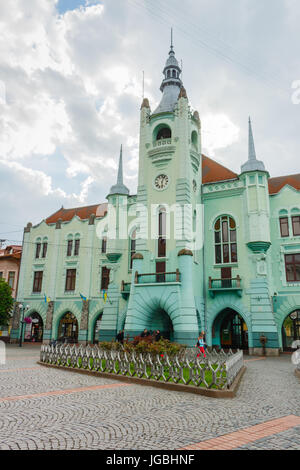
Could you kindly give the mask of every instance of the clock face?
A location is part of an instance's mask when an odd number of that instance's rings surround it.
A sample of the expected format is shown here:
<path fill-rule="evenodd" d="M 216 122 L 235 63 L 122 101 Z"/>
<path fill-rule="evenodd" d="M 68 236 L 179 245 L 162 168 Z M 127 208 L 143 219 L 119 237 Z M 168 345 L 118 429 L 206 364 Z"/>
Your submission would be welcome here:
<path fill-rule="evenodd" d="M 163 174 L 156 176 L 154 183 L 156 189 L 159 190 L 165 189 L 167 187 L 169 180 L 168 176 L 164 174 Z"/>
<path fill-rule="evenodd" d="M 193 191 L 196 192 L 197 190 L 197 184 L 195 180 L 193 180 Z"/>

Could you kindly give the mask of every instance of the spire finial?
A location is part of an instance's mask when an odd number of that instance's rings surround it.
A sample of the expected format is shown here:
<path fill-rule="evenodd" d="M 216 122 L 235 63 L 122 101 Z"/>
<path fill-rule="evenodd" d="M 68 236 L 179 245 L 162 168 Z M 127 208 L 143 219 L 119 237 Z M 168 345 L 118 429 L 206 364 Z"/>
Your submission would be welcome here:
<path fill-rule="evenodd" d="M 121 143 L 120 152 L 119 162 L 118 175 L 117 184 L 119 185 L 123 185 L 123 171 L 122 154 L 122 145 Z"/>
<path fill-rule="evenodd" d="M 117 194 L 122 195 L 129 195 L 129 191 L 127 187 L 124 185 L 123 180 L 123 171 L 122 152 L 122 145 L 121 143 L 120 152 L 119 163 L 118 172 L 117 183 L 113 186 L 111 187 L 109 195 Z"/>
<path fill-rule="evenodd" d="M 171 26 L 171 42 L 170 49 L 170 53 L 174 53 L 173 42 L 173 29 Z"/>
<path fill-rule="evenodd" d="M 252 171 L 265 171 L 264 163 L 262 161 L 258 161 L 256 157 L 256 153 L 255 148 L 253 135 L 252 128 L 251 119 L 249 115 L 248 124 L 248 159 L 246 163 L 241 166 L 241 170 L 243 174 L 243 172 Z"/>
<path fill-rule="evenodd" d="M 249 115 L 249 130 L 248 149 L 248 160 L 250 161 L 257 160 L 256 155 L 255 147 L 254 142 L 253 134 L 252 130 L 251 119 Z"/>

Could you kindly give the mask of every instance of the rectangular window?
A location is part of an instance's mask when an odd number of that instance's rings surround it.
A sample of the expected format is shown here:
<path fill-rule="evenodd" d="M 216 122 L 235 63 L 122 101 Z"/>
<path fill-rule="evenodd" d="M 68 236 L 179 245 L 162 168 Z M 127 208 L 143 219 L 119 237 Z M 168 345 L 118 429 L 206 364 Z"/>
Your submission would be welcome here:
<path fill-rule="evenodd" d="M 136 252 L 136 240 L 131 238 L 130 243 L 130 269 L 132 269 L 133 261 L 133 257 Z"/>
<path fill-rule="evenodd" d="M 157 272 L 156 278 L 156 282 L 165 282 L 165 278 L 166 264 L 165 262 L 157 262 L 156 265 L 156 274 Z M 163 274 L 158 274 L 161 273 Z"/>
<path fill-rule="evenodd" d="M 293 217 L 292 218 L 293 234 L 295 236 L 299 236 L 300 234 L 300 216 L 295 216 Z"/>
<path fill-rule="evenodd" d="M 300 281 L 300 254 L 296 254 L 292 255 L 285 255 L 285 259 L 286 275 L 287 282 L 296 282 Z"/>
<path fill-rule="evenodd" d="M 228 244 L 224 244 L 223 247 L 223 263 L 228 263 L 230 262 L 229 257 L 229 246 Z"/>
<path fill-rule="evenodd" d="M 0 278 L 3 278 L 3 272 L 0 272 Z"/>
<path fill-rule="evenodd" d="M 66 274 L 66 278 L 65 291 L 73 291 L 75 290 L 76 280 L 76 269 L 67 269 Z"/>
<path fill-rule="evenodd" d="M 216 245 L 215 248 L 215 253 L 216 263 L 218 264 L 222 262 L 221 255 L 221 245 Z"/>
<path fill-rule="evenodd" d="M 41 243 L 36 243 L 36 249 L 35 258 L 39 258 L 40 254 L 41 247 Z"/>
<path fill-rule="evenodd" d="M 289 235 L 289 230 L 288 219 L 287 217 L 283 217 L 281 218 L 280 219 L 280 227 L 281 237 L 288 237 Z"/>
<path fill-rule="evenodd" d="M 101 248 L 102 253 L 106 253 L 107 245 L 107 237 L 103 237 L 102 242 L 102 250 Z"/>
<path fill-rule="evenodd" d="M 77 239 L 75 240 L 74 255 L 77 256 L 79 255 L 80 241 L 81 240 Z"/>
<path fill-rule="evenodd" d="M 106 268 L 107 267 L 102 267 L 101 285 L 101 290 L 107 290 L 108 288 L 109 283 L 110 269 Z"/>
<path fill-rule="evenodd" d="M 42 283 L 43 275 L 43 271 L 37 271 L 35 272 L 34 273 L 33 291 L 35 293 L 40 293 L 42 289 Z"/>
<path fill-rule="evenodd" d="M 227 221 L 223 221 L 222 224 L 222 239 L 223 243 L 226 242 L 227 244 L 228 240 L 228 223 Z"/>
<path fill-rule="evenodd" d="M 69 240 L 67 246 L 67 256 L 72 256 L 72 250 L 73 244 L 73 240 Z"/>
<path fill-rule="evenodd" d="M 231 260 L 232 264 L 233 262 L 237 262 L 237 245 L 235 244 L 231 244 Z"/>
<path fill-rule="evenodd" d="M 15 277 L 15 272 L 9 272 L 8 279 L 8 283 L 9 285 L 13 290 Z"/>
<path fill-rule="evenodd" d="M 162 238 L 159 238 L 158 241 L 158 257 L 165 257 L 166 255 L 166 239 Z"/>
<path fill-rule="evenodd" d="M 42 254 L 42 258 L 45 258 L 47 253 L 47 249 L 48 243 L 46 242 L 43 243 Z"/>

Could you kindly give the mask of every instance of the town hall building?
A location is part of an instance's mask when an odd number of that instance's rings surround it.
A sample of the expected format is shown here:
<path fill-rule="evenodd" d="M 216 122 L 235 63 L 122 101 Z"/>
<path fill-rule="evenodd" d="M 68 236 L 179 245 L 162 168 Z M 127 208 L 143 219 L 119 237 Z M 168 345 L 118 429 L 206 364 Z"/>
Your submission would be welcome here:
<path fill-rule="evenodd" d="M 198 112 L 191 109 L 186 91 L 181 80 L 181 72 L 172 44 L 163 72 L 161 103 L 152 111 L 148 99 L 143 99 L 140 112 L 139 166 L 137 194 L 131 195 L 123 182 L 123 157 L 121 148 L 117 181 L 108 191 L 107 202 L 84 207 L 68 209 L 62 208 L 34 227 L 30 222 L 25 229 L 17 299 L 13 320 L 12 341 L 18 341 L 22 330 L 24 339 L 48 342 L 58 339 L 86 344 L 114 340 L 118 331 L 124 329 L 125 337 L 133 338 L 144 330 L 160 330 L 164 337 L 194 347 L 200 331 L 205 331 L 207 346 L 239 348 L 260 355 L 264 337 L 267 354 L 274 355 L 291 347 L 291 342 L 300 337 L 300 174 L 271 178 L 262 160 L 257 159 L 251 123 L 249 118 L 248 160 L 241 163 L 241 171 L 237 174 L 201 153 L 201 120 Z M 34 319 L 34 338 L 30 322 L 21 327 L 24 316 Z"/>

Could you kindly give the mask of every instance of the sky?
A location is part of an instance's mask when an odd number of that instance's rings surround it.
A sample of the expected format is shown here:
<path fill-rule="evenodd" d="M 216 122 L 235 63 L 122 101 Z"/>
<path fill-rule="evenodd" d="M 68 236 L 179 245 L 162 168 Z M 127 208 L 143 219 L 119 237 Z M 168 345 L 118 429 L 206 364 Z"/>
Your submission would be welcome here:
<path fill-rule="evenodd" d="M 192 109 L 198 110 L 202 124 L 202 152 L 236 172 L 247 159 L 248 116 L 251 116 L 257 156 L 265 165 L 271 176 L 299 173 L 300 137 L 300 75 L 299 40 L 300 8 L 299 0 L 226 0 L 71 0 L 11 0 L 0 4 L 0 236 L 9 243 L 22 242 L 23 227 L 29 222 L 37 224 L 63 206 L 67 208 L 105 202 L 110 188 L 116 181 L 120 145 L 123 144 L 124 182 L 135 195 L 137 186 L 139 117 L 142 94 L 143 70 L 145 77 L 145 94 L 153 111 L 161 99 L 162 71 L 169 52 L 171 26 L 173 31 L 176 58 L 183 63 L 183 81 Z"/>

